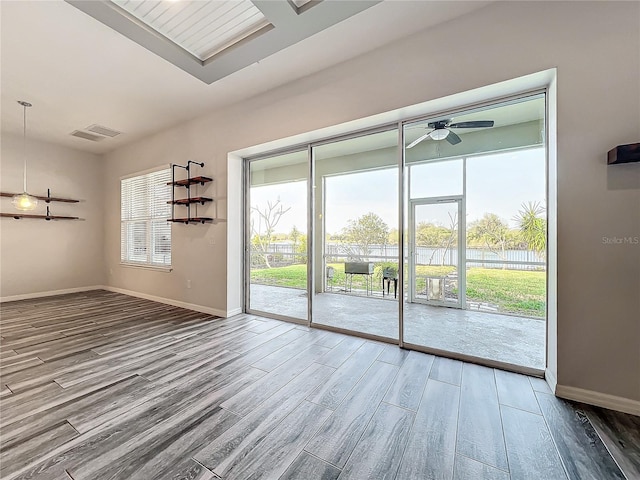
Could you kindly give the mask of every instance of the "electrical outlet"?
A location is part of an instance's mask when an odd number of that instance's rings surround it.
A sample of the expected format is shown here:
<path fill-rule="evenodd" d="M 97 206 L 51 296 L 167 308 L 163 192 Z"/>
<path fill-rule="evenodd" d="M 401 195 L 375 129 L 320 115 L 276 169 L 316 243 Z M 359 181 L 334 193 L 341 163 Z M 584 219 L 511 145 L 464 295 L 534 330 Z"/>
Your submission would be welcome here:
<path fill-rule="evenodd" d="M 187 288 L 190 289 L 192 285 L 191 282 L 191 281 L 189 278 L 187 281 Z"/>

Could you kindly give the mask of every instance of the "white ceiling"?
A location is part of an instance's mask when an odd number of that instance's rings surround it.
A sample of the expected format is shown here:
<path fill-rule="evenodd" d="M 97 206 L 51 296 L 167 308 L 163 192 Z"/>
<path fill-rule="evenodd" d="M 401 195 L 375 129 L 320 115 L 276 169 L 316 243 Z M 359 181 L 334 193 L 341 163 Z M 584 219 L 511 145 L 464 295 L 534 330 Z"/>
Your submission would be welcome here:
<path fill-rule="evenodd" d="M 215 109 L 262 93 L 409 35 L 485 6 L 489 1 L 411 1 L 387 0 L 319 33 L 209 85 L 202 82 L 62 0 L 38 1 L 4 1 L 0 2 L 1 26 L 1 80 L 2 132 L 21 134 L 22 110 L 16 100 L 27 100 L 35 105 L 29 112 L 28 131 L 31 137 L 95 153 L 104 153 L 153 133 L 202 115 Z M 71 132 L 95 124 L 125 132 L 116 138 L 93 142 L 69 136 Z"/>

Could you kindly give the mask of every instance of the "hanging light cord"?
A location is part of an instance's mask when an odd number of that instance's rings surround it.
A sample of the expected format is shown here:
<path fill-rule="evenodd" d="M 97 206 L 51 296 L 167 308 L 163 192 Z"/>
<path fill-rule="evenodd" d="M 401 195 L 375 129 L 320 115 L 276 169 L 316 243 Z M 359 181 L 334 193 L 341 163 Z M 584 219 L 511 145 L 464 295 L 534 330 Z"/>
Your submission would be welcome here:
<path fill-rule="evenodd" d="M 23 103 L 23 111 L 24 109 L 23 116 L 23 164 L 24 168 L 23 177 L 23 192 L 27 193 L 27 156 L 26 147 L 27 149 L 26 142 L 26 115 L 27 105 Z"/>

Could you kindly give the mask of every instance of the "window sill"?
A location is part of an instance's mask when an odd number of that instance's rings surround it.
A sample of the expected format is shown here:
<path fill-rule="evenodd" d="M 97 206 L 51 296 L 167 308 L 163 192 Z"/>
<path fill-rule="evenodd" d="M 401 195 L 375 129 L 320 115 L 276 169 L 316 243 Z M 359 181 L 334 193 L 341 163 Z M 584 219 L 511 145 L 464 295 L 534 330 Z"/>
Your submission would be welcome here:
<path fill-rule="evenodd" d="M 120 266 L 124 267 L 140 269 L 157 271 L 165 273 L 169 273 L 173 270 L 171 266 L 161 266 L 144 264 L 130 263 L 120 262 Z"/>

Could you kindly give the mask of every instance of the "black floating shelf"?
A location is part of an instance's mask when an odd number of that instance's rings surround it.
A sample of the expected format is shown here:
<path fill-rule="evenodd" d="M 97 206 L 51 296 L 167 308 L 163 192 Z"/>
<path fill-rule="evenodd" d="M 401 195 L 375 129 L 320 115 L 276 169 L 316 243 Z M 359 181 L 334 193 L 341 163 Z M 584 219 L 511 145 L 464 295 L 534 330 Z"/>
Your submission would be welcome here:
<path fill-rule="evenodd" d="M 44 219 L 48 221 L 51 220 L 74 220 L 79 219 L 79 217 L 67 216 L 50 215 L 30 214 L 23 214 L 19 213 L 15 214 L 9 213 L 0 213 L 0 217 L 7 217 L 17 219 L 27 218 L 38 219 Z"/>
<path fill-rule="evenodd" d="M 167 182 L 167 185 L 182 186 L 189 187 L 187 186 L 198 184 L 204 185 L 206 183 L 213 181 L 213 179 L 209 177 L 203 176 L 197 176 L 189 178 L 186 179 L 178 180 L 171 182 Z"/>
<path fill-rule="evenodd" d="M 180 223 L 187 224 L 191 223 L 194 224 L 201 223 L 201 224 L 213 222 L 213 218 L 205 217 L 192 217 L 188 218 L 182 218 L 168 219 L 167 221 L 175 223 Z"/>
<path fill-rule="evenodd" d="M 166 202 L 169 204 L 180 205 L 186 205 L 199 203 L 203 205 L 208 202 L 214 201 L 212 200 L 214 199 L 207 197 L 190 197 L 192 198 L 178 199 Z"/>
<path fill-rule="evenodd" d="M 32 195 L 39 200 L 43 200 L 46 203 L 54 202 L 77 203 L 79 202 L 79 200 L 66 198 L 55 197 L 51 197 L 50 195 L 46 196 Z M 0 197 L 13 197 L 19 194 L 16 193 L 0 192 Z"/>

